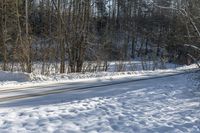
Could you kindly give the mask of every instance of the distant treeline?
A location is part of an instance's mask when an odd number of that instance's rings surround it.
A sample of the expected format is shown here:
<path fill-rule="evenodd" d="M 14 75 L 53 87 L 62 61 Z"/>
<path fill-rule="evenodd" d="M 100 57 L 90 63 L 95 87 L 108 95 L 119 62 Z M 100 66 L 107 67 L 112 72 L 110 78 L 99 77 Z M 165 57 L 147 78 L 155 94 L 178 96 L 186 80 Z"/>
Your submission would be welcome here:
<path fill-rule="evenodd" d="M 67 72 L 81 72 L 84 61 L 89 61 L 106 62 L 112 60 L 128 60 L 136 58 L 152 60 L 167 60 L 173 62 L 187 64 L 198 61 L 200 56 L 199 52 L 200 30 L 200 0 L 0 0 L 0 60 L 2 63 L 2 70 L 11 70 L 9 64 L 19 63 L 22 71 L 28 72 L 32 72 L 32 65 L 34 61 L 40 61 L 41 63 L 50 62 L 55 62 L 59 63 L 60 73 L 66 73 L 66 65 L 68 65 Z"/>

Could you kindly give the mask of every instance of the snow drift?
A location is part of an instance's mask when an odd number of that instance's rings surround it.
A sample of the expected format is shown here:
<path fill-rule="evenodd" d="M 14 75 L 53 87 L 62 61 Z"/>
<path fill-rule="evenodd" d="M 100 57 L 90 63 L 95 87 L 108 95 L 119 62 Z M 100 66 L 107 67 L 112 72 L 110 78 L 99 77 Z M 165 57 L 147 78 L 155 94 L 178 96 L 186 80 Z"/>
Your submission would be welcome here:
<path fill-rule="evenodd" d="M 29 74 L 20 72 L 12 72 L 0 71 L 0 81 L 12 81 L 23 82 L 31 80 L 30 79 L 30 78 Z"/>

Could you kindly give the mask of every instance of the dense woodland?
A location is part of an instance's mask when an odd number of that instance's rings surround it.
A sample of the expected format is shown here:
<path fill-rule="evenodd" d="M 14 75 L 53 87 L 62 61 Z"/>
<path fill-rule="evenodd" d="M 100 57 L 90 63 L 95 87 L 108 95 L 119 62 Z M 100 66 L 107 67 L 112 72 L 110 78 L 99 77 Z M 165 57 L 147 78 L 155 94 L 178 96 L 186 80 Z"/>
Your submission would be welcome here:
<path fill-rule="evenodd" d="M 50 63 L 58 63 L 58 68 L 60 73 L 73 72 L 81 72 L 85 61 L 102 62 L 106 64 L 109 61 L 117 60 L 123 61 L 132 60 L 136 58 L 143 60 L 157 60 L 176 63 L 187 64 L 197 62 L 200 58 L 200 0 L 0 0 L 0 53 L 1 69 L 5 71 L 12 71 L 17 63 L 20 67 L 21 71 L 31 73 L 33 68 L 33 63 L 38 62 L 42 64 L 43 68 Z"/>

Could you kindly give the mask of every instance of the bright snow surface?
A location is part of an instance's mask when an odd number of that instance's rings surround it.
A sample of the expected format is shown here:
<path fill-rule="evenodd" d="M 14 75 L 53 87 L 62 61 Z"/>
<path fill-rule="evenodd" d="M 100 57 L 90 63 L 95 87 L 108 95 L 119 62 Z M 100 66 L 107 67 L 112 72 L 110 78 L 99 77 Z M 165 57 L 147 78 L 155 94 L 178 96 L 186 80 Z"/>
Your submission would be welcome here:
<path fill-rule="evenodd" d="M 186 74 L 177 76 L 164 78 L 141 81 L 104 87 L 94 88 L 82 91 L 77 91 L 59 94 L 45 96 L 15 101 L 11 101 L 0 105 L 0 133 L 44 133 L 83 133 L 117 133 L 121 132 L 126 133 L 143 133 L 160 132 L 179 133 L 183 132 L 188 133 L 200 133 L 200 96 L 199 94 L 200 90 L 196 84 L 192 74 Z"/>
<path fill-rule="evenodd" d="M 35 73 L 33 73 L 29 74 L 20 72 L 6 72 L 0 71 L 0 90 L 5 89 L 13 88 L 30 87 L 45 85 L 53 84 L 74 82 L 81 81 L 89 81 L 115 79 L 130 78 L 137 77 L 135 78 L 140 78 L 145 76 L 151 77 L 153 76 L 173 73 L 178 73 L 189 70 L 197 68 L 197 65 L 195 64 L 188 66 L 182 66 L 175 68 L 172 67 L 175 65 L 169 64 L 168 69 L 158 69 L 154 71 L 150 70 L 146 70 L 144 71 L 137 67 L 137 71 L 133 71 L 115 72 L 116 71 L 110 72 L 96 72 L 80 74 L 81 73 L 63 74 L 55 74 L 47 76 L 42 75 Z M 113 67 L 116 65 L 110 65 Z M 135 62 L 134 62 L 134 63 L 138 64 Z"/>

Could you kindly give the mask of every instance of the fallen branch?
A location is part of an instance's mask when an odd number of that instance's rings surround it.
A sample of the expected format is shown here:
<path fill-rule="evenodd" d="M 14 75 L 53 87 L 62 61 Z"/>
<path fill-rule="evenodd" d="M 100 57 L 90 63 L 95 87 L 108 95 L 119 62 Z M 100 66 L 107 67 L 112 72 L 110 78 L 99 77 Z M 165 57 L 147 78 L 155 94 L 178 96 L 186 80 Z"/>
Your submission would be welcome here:
<path fill-rule="evenodd" d="M 194 60 L 198 67 L 200 68 L 200 64 L 199 64 L 197 59 L 191 55 L 190 54 L 186 54 L 193 60 Z"/>
<path fill-rule="evenodd" d="M 200 48 L 194 45 L 188 44 L 184 44 L 184 46 L 193 48 L 193 49 L 198 51 L 199 52 L 200 52 Z"/>

